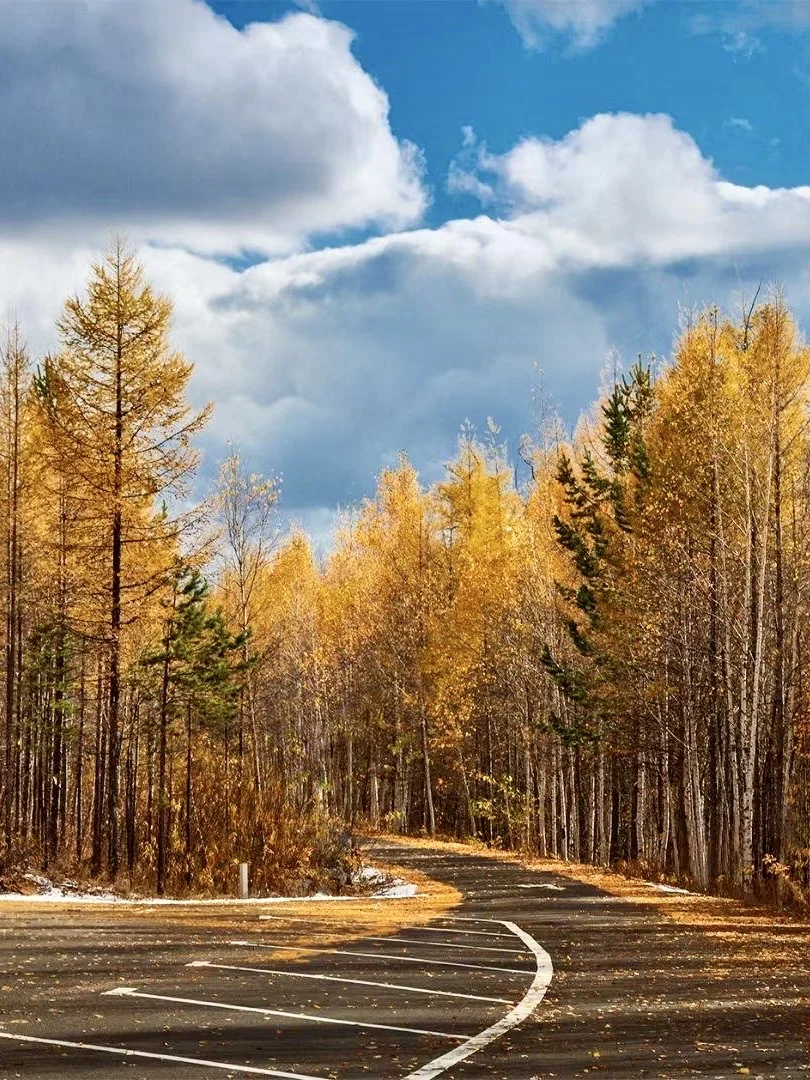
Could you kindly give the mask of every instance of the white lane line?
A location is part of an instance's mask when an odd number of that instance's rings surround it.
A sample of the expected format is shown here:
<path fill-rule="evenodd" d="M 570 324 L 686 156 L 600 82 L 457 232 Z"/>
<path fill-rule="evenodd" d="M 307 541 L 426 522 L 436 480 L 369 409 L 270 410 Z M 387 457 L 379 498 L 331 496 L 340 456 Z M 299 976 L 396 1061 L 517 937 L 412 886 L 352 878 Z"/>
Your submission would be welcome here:
<path fill-rule="evenodd" d="M 322 1015 L 273 1009 L 268 1007 L 248 1006 L 205 1000 L 140 992 L 136 988 L 120 987 L 102 993 L 108 996 L 122 996 L 167 1002 L 198 1007 L 205 1007 L 280 1017 L 316 1023 L 374 1029 L 418 1035 L 424 1035 L 454 1040 L 463 1040 L 467 1037 L 460 1034 L 375 1023 L 359 1020 L 350 1020 Z"/>
<path fill-rule="evenodd" d="M 503 921 L 504 925 L 524 943 L 536 958 L 536 973 L 532 983 L 522 1000 L 499 1021 L 452 1050 L 410 1073 L 404 1080 L 432 1080 L 457 1064 L 473 1055 L 527 1019 L 543 1000 L 553 975 L 553 964 L 550 956 L 531 936 L 514 923 Z"/>
<path fill-rule="evenodd" d="M 474 917 L 454 916 L 452 917 L 445 917 L 445 921 L 460 922 L 486 923 L 490 924 L 503 925 L 503 921 L 495 919 L 482 917 Z"/>
<path fill-rule="evenodd" d="M 482 936 L 507 940 L 511 939 L 511 935 L 488 931 L 465 930 L 446 927 L 426 926 L 411 926 L 403 928 L 404 932 L 426 932 L 439 933 L 462 934 L 466 936 Z"/>
<path fill-rule="evenodd" d="M 106 1053 L 125 1058 L 134 1057 L 223 1070 L 232 1073 L 262 1075 L 293 1080 L 324 1080 L 324 1078 L 311 1075 L 249 1066 L 245 1066 L 217 1061 L 160 1053 L 135 1050 L 127 1048 L 37 1037 L 14 1033 L 0 1032 L 0 1038 L 15 1041 L 73 1049 Z"/>
<path fill-rule="evenodd" d="M 307 947 L 295 945 L 275 945 L 245 941 L 230 941 L 227 945 L 287 952 L 305 952 L 318 954 L 341 955 L 369 958 L 377 960 L 382 959 L 415 963 L 422 965 L 434 965 L 447 968 L 460 968 L 478 971 L 502 972 L 527 976 L 532 973 L 528 970 L 489 965 L 475 965 L 458 962 L 411 957 L 403 955 L 365 952 L 327 948 Z"/>
<path fill-rule="evenodd" d="M 484 951 L 502 953 L 513 957 L 522 955 L 522 951 L 516 948 L 510 949 L 488 946 L 470 945 L 454 943 L 395 937 L 382 937 L 368 936 L 362 939 L 386 943 L 391 945 L 404 944 L 415 944 L 427 946 L 467 950 L 479 952 Z"/>
<path fill-rule="evenodd" d="M 272 969 L 220 964 L 207 961 L 192 961 L 185 966 L 190 967 L 204 967 L 232 971 L 251 972 L 297 978 L 344 983 L 397 990 L 413 993 L 484 1002 L 496 1004 L 512 1004 L 511 999 L 506 999 L 432 989 L 407 985 L 310 973 L 297 972 L 284 969 Z"/>

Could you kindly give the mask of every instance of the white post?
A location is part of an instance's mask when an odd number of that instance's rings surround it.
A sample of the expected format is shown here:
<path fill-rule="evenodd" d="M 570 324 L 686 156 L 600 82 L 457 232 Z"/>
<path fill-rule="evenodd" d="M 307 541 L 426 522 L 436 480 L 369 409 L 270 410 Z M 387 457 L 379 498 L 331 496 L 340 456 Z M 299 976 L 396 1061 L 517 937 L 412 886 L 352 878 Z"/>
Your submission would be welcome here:
<path fill-rule="evenodd" d="M 239 898 L 243 900 L 248 898 L 249 892 L 248 863 L 239 863 Z"/>

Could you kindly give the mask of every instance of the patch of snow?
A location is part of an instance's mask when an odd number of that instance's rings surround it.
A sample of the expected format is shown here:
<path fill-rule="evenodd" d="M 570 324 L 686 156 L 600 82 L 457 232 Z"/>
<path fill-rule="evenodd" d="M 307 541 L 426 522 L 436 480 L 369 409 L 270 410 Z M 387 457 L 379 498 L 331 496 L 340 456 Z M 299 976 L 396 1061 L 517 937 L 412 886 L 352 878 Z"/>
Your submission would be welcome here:
<path fill-rule="evenodd" d="M 53 883 L 48 879 L 35 873 L 27 873 L 23 875 L 25 880 L 29 881 L 38 886 L 41 890 L 46 891 L 53 888 Z"/>
<path fill-rule="evenodd" d="M 688 890 L 662 883 L 648 882 L 644 882 L 643 884 L 658 891 L 677 894 L 688 895 L 695 895 Z"/>
<path fill-rule="evenodd" d="M 402 882 L 368 896 L 348 895 L 335 895 L 320 893 L 304 896 L 286 896 L 252 897 L 247 899 L 229 898 L 196 899 L 150 898 L 124 898 L 113 895 L 67 894 L 56 888 L 47 893 L 32 894 L 18 893 L 0 893 L 0 902 L 17 902 L 83 904 L 111 904 L 147 907 L 166 906 L 209 906 L 317 902 L 358 901 L 373 899 L 394 899 L 417 895 L 417 885 Z"/>
<path fill-rule="evenodd" d="M 17 893 L 13 892 L 0 894 L 0 902 L 10 901 L 25 902 L 55 902 L 89 904 L 131 903 L 143 903 L 139 901 L 125 900 L 114 895 L 103 895 L 72 893 L 66 893 L 55 887 L 48 891 L 35 894 Z"/>
<path fill-rule="evenodd" d="M 377 890 L 371 895 L 371 899 L 390 899 L 405 898 L 415 896 L 418 891 L 417 886 L 398 877 L 392 878 L 386 871 L 371 865 L 367 865 L 355 872 L 352 879 L 355 884 L 363 883 L 378 886 Z"/>
<path fill-rule="evenodd" d="M 517 887 L 523 889 L 541 889 L 549 891 L 564 891 L 564 887 L 554 883 L 538 883 L 536 884 L 518 884 Z"/>
<path fill-rule="evenodd" d="M 0 900 L 35 901 L 53 902 L 58 901 L 90 903 L 102 903 L 119 902 L 120 898 L 108 890 L 100 888 L 92 888 L 88 890 L 81 890 L 77 883 L 72 881 L 64 881 L 61 886 L 57 886 L 49 879 L 39 874 L 30 872 L 23 875 L 24 880 L 30 882 L 38 888 L 36 893 L 9 892 L 0 894 Z"/>
<path fill-rule="evenodd" d="M 336 895 L 319 892 L 303 896 L 278 896 L 262 898 L 257 900 L 252 898 L 248 901 L 240 901 L 243 902 L 260 902 L 266 904 L 289 903 L 319 902 L 328 901 L 350 901 L 366 898 L 353 895 Z"/>
<path fill-rule="evenodd" d="M 263 904 L 339 901 L 354 901 L 368 899 L 398 899 L 416 896 L 418 887 L 399 878 L 392 878 L 381 869 L 368 866 L 355 873 L 353 881 L 382 886 L 370 895 L 333 895 L 320 892 L 305 896 L 286 896 L 252 897 L 242 900 L 233 898 L 191 899 L 178 899 L 161 897 L 121 897 L 104 890 L 81 891 L 76 883 L 67 881 L 60 887 L 54 885 L 49 879 L 32 873 L 23 876 L 37 886 L 38 892 L 30 894 L 18 892 L 0 893 L 0 902 L 14 902 L 135 905 L 151 907 L 164 906 L 218 906 L 238 904 L 256 905 Z"/>
<path fill-rule="evenodd" d="M 262 903 L 279 903 L 325 901 L 359 901 L 371 899 L 376 900 L 409 898 L 417 895 L 418 889 L 416 884 L 408 883 L 400 878 L 388 879 L 391 883 L 384 888 L 369 895 L 334 895 L 319 893 L 302 897 L 275 897 L 264 899 Z"/>
<path fill-rule="evenodd" d="M 244 903 L 253 901 L 237 901 L 226 899 L 183 900 L 164 898 L 124 898 L 111 893 L 107 894 L 99 894 L 75 892 L 68 892 L 52 885 L 48 890 L 34 894 L 14 892 L 0 893 L 0 902 L 66 903 L 71 904 L 105 904 L 153 906 L 159 905 L 208 904 L 228 904 L 238 902 Z"/>
<path fill-rule="evenodd" d="M 393 879 L 392 884 L 386 888 L 378 892 L 373 894 L 372 899 L 391 899 L 408 898 L 416 896 L 418 891 L 416 884 L 406 882 L 401 879 Z"/>
<path fill-rule="evenodd" d="M 119 896 L 110 892 L 74 892 L 66 888 L 58 888 L 49 881 L 42 880 L 42 891 L 33 893 L 19 892 L 0 892 L 0 903 L 7 902 L 45 904 L 126 904 L 144 907 L 213 907 L 231 904 L 298 904 L 329 901 L 386 900 L 402 900 L 409 896 L 416 896 L 418 888 L 401 878 L 391 878 L 382 874 L 374 883 L 388 881 L 386 887 L 369 895 L 355 896 L 335 896 L 326 892 L 316 892 L 306 896 L 249 896 L 247 900 L 239 900 L 226 896 L 219 896 L 212 900 L 175 900 L 167 896 Z"/>
<path fill-rule="evenodd" d="M 380 868 L 369 865 L 370 866 L 364 866 L 354 873 L 352 879 L 353 883 L 361 883 L 380 884 L 390 879 L 388 875 Z"/>

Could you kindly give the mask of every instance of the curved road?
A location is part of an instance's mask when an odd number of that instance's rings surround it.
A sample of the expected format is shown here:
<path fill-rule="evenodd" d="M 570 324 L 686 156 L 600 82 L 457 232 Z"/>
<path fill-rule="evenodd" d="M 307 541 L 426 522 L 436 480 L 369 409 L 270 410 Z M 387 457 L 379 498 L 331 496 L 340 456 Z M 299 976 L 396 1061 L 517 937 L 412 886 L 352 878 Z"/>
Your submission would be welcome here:
<path fill-rule="evenodd" d="M 764 976 L 755 968 L 718 970 L 709 935 L 679 927 L 654 912 L 565 879 L 479 856 L 385 842 L 372 845 L 370 857 L 395 861 L 456 885 L 465 898 L 460 908 L 424 927 L 403 928 L 395 937 L 370 937 L 290 962 L 284 958 L 292 922 L 277 908 L 247 911 L 231 934 L 215 918 L 191 929 L 166 922 L 165 931 L 133 911 L 77 917 L 48 908 L 35 915 L 0 914 L 0 1080 L 55 1080 L 62 1077 L 207 1079 L 259 1075 L 305 1080 L 504 1078 L 511 1080 L 602 1075 L 609 1077 L 804 1077 L 810 1073 L 807 985 L 788 970 Z"/>

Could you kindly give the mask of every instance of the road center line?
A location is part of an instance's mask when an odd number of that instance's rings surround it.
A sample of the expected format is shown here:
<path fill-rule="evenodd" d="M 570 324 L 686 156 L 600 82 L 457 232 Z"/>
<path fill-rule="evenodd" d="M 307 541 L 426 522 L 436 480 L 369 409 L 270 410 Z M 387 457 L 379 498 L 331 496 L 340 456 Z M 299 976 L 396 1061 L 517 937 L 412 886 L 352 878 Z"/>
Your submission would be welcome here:
<path fill-rule="evenodd" d="M 107 996 L 122 996 L 167 1002 L 198 1007 L 203 1007 L 280 1017 L 316 1023 L 364 1028 L 419 1035 L 424 1035 L 454 1040 L 463 1040 L 467 1037 L 460 1034 L 375 1023 L 361 1020 L 352 1020 L 330 1017 L 325 1015 L 286 1011 L 260 1006 L 248 1006 L 205 1000 L 140 992 L 136 988 L 119 987 L 103 993 Z"/>
<path fill-rule="evenodd" d="M 10 1040 L 50 1046 L 105 1053 L 128 1058 L 132 1057 L 176 1063 L 222 1070 L 231 1073 L 237 1073 L 268 1076 L 290 1080 L 324 1080 L 324 1078 L 310 1075 L 250 1066 L 245 1066 L 217 1061 L 160 1053 L 136 1050 L 128 1048 L 52 1039 L 7 1032 L 0 1032 L 0 1038 Z"/>
<path fill-rule="evenodd" d="M 275 945 L 245 941 L 230 941 L 229 946 L 246 947 L 286 952 L 305 952 L 317 954 L 341 955 L 368 958 L 378 960 L 382 959 L 416 963 L 422 965 L 432 965 L 448 968 L 460 968 L 478 971 L 502 972 L 526 976 L 532 973 L 528 970 L 489 965 L 476 965 L 450 961 L 411 957 L 403 955 L 365 952 L 330 948 L 322 948 L 293 945 Z"/>
<path fill-rule="evenodd" d="M 222 970 L 270 974 L 296 978 L 335 982 L 397 990 L 413 993 L 476 1001 L 497 1004 L 512 1004 L 511 1000 L 493 997 L 438 990 L 430 988 L 327 975 L 284 970 L 220 964 L 207 961 L 192 961 L 186 967 L 204 967 Z"/>
<path fill-rule="evenodd" d="M 432 1080 L 460 1062 L 470 1057 L 527 1019 L 543 999 L 553 976 L 553 964 L 550 956 L 531 936 L 514 923 L 505 920 L 503 924 L 524 943 L 536 958 L 536 973 L 532 983 L 521 1001 L 499 1021 L 452 1050 L 410 1073 L 404 1080 Z"/>

